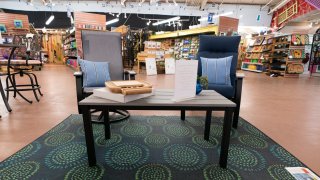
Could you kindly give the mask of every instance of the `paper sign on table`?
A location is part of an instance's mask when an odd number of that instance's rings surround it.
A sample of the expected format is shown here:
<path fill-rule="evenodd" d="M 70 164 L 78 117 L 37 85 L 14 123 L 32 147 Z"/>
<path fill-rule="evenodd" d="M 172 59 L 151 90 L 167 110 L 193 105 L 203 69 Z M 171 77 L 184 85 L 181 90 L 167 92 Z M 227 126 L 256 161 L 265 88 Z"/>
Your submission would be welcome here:
<path fill-rule="evenodd" d="M 174 74 L 175 72 L 175 60 L 172 58 L 166 58 L 165 61 L 165 73 L 168 74 Z"/>
<path fill-rule="evenodd" d="M 145 59 L 146 67 L 146 71 L 147 75 L 156 75 L 157 73 L 156 61 L 155 58 L 147 58 Z"/>
<path fill-rule="evenodd" d="M 174 97 L 173 101 L 182 101 L 194 98 L 196 94 L 196 83 L 197 77 L 198 61 L 196 60 L 177 60 L 175 65 L 175 82 Z"/>

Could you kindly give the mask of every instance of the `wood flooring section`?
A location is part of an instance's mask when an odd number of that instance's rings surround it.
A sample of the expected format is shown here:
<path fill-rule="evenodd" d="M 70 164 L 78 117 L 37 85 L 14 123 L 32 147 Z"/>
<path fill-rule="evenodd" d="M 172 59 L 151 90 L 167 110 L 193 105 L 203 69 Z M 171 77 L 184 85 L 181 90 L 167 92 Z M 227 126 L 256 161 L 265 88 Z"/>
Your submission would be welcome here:
<path fill-rule="evenodd" d="M 265 75 L 249 72 L 245 72 L 246 78 L 244 79 L 242 101 L 240 115 L 242 117 L 265 133 L 274 140 L 285 148 L 317 173 L 320 174 L 320 99 L 320 78 L 315 77 L 291 78 L 276 77 L 272 78 Z M 0 102 L 0 113 L 2 117 L 0 120 L 0 162 L 40 136 L 62 121 L 71 114 L 77 114 L 75 83 L 73 72 L 69 67 L 62 65 L 46 65 L 43 70 L 36 73 L 42 87 L 42 91 L 44 95 L 39 102 L 36 102 L 32 93 L 24 93 L 35 102 L 29 104 L 19 97 L 15 99 L 10 95 L 9 102 L 13 110 L 10 114 L 7 112 L 1 99 Z M 162 88 L 166 89 L 174 87 L 174 75 L 166 75 L 148 76 L 144 73 L 137 75 L 137 79 L 146 80 L 152 83 L 157 88 Z M 174 111 L 132 111 L 131 114 L 136 115 L 178 115 L 181 113 Z M 201 112 L 187 112 L 187 115 L 205 115 Z M 2 82 L 5 87 L 5 78 L 1 77 Z M 26 82 L 26 78 L 21 80 Z"/>

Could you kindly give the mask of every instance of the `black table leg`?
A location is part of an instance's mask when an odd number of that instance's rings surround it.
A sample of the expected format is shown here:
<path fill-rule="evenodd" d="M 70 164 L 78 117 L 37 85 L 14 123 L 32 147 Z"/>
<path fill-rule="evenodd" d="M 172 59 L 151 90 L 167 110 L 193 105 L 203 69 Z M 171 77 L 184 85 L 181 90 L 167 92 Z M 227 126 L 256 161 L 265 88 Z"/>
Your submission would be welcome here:
<path fill-rule="evenodd" d="M 185 120 L 185 110 L 181 110 L 181 120 Z"/>
<path fill-rule="evenodd" d="M 11 112 L 12 110 L 9 104 L 6 96 L 5 95 L 4 90 L 0 79 L 0 92 L 5 105 L 8 111 Z"/>
<path fill-rule="evenodd" d="M 82 109 L 83 115 L 83 119 L 85 135 L 87 150 L 88 159 L 89 163 L 89 166 L 95 166 L 96 164 L 96 159 L 94 143 L 93 133 L 91 119 L 91 115 L 89 107 L 85 106 L 84 105 Z"/>
<path fill-rule="evenodd" d="M 210 131 L 211 120 L 212 114 L 212 110 L 207 110 L 206 113 L 205 125 L 204 138 L 205 140 L 209 141 Z"/>
<path fill-rule="evenodd" d="M 105 108 L 103 111 L 104 121 L 105 137 L 105 139 L 110 139 L 111 136 L 110 127 L 109 111 L 109 108 Z"/>
<path fill-rule="evenodd" d="M 225 168 L 227 167 L 228 152 L 230 139 L 231 126 L 232 118 L 233 111 L 231 109 L 227 109 L 225 112 L 224 119 L 223 128 L 221 144 L 221 148 L 220 159 L 219 161 L 220 167 Z"/>

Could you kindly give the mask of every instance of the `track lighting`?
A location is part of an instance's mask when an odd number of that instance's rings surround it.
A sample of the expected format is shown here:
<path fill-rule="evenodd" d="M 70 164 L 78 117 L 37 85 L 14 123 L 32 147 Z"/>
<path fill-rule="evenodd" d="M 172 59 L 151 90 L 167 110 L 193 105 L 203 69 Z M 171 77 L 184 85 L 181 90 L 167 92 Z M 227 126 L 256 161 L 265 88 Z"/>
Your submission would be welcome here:
<path fill-rule="evenodd" d="M 178 16 L 176 17 L 175 17 L 164 20 L 163 20 L 152 24 L 155 26 L 162 24 L 169 23 L 172 21 L 176 21 L 180 19 L 180 17 Z"/>
<path fill-rule="evenodd" d="M 47 20 L 45 24 L 48 25 L 54 20 L 54 15 L 51 15 L 48 20 Z"/>
<path fill-rule="evenodd" d="M 115 23 L 119 21 L 119 18 L 114 18 L 116 19 L 113 19 L 109 21 L 106 22 L 106 25 L 109 25 Z"/>

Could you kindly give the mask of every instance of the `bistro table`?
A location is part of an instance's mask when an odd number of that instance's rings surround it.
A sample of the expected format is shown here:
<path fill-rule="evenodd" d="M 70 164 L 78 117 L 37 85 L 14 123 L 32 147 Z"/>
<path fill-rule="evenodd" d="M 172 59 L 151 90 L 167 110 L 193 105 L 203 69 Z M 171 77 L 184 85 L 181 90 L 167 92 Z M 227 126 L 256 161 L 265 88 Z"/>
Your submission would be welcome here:
<path fill-rule="evenodd" d="M 7 73 L 10 71 L 9 66 L 11 64 L 9 64 L 13 56 L 14 52 L 16 49 L 17 48 L 23 47 L 23 45 L 13 44 L 0 44 L 0 48 L 11 48 L 10 57 L 9 55 L 8 61 L 8 65 L 7 63 L 8 69 L 7 67 L 8 72 Z M 12 110 L 8 102 L 7 96 L 6 98 L 4 91 L 1 81 L 1 78 L 0 80 L 0 92 L 5 105 L 8 111 L 11 112 Z M 13 79 L 9 78 L 11 83 L 12 83 L 12 80 Z"/>
<path fill-rule="evenodd" d="M 232 120 L 232 115 L 237 105 L 214 90 L 205 90 L 191 100 L 176 102 L 172 100 L 174 95 L 173 90 L 155 90 L 155 95 L 145 98 L 126 103 L 122 103 L 97 97 L 92 95 L 79 102 L 79 105 L 83 113 L 83 119 L 89 165 L 92 166 L 96 165 L 96 160 L 92 126 L 90 109 L 95 109 L 102 110 L 104 115 L 105 135 L 105 139 L 110 139 L 111 134 L 110 132 L 109 111 L 117 109 L 128 110 L 181 110 L 181 120 L 185 120 L 185 110 L 201 111 L 206 111 L 204 133 L 204 139 L 209 141 L 211 119 L 212 117 L 212 111 L 225 111 L 223 126 L 221 145 L 221 150 L 219 163 L 222 168 L 226 168 L 227 166 L 228 151 L 230 139 L 231 124 Z"/>

